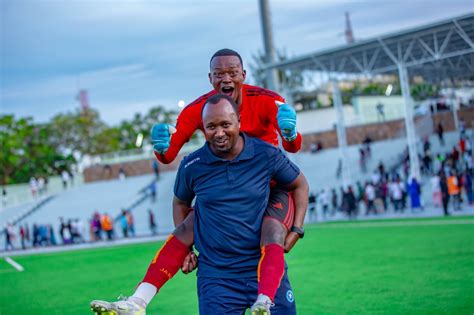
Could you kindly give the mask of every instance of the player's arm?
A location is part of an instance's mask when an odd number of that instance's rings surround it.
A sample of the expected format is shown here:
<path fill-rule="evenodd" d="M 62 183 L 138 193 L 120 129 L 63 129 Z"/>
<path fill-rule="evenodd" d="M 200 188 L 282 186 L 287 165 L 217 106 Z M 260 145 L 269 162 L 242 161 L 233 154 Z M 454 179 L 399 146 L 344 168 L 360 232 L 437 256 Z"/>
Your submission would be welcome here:
<path fill-rule="evenodd" d="M 273 154 L 274 159 L 272 164 L 274 168 L 273 171 L 273 178 L 279 183 L 286 186 L 288 190 L 293 191 L 293 195 L 295 207 L 295 215 L 293 227 L 298 230 L 302 229 L 305 216 L 308 205 L 309 187 L 306 179 L 298 167 L 285 156 L 279 149 L 275 149 L 274 156 Z M 289 232 L 285 240 L 285 244 L 284 248 L 285 252 L 289 252 L 301 236 L 295 231 L 289 231 Z"/>
<path fill-rule="evenodd" d="M 303 228 L 304 220 L 308 206 L 308 202 L 309 186 L 305 177 L 301 171 L 297 178 L 291 183 L 287 187 L 288 189 L 293 191 L 294 202 L 295 206 L 295 215 L 294 220 L 293 227 L 301 229 Z M 297 233 L 290 230 L 285 240 L 285 244 L 284 246 L 285 252 L 289 252 L 293 247 L 296 243 L 300 237 Z"/>
<path fill-rule="evenodd" d="M 174 196 L 172 205 L 173 207 L 173 218 L 175 226 L 177 226 L 181 224 L 189 214 L 191 206 L 191 202 L 189 201 L 182 200 L 175 196 Z"/>
<path fill-rule="evenodd" d="M 175 232 L 181 229 L 181 237 L 190 237 L 194 238 L 193 233 L 193 221 L 192 216 L 185 220 L 189 213 L 192 201 L 195 195 L 191 184 L 190 173 L 185 170 L 184 166 L 186 162 L 186 157 L 181 163 L 175 180 L 173 204 L 173 219 L 176 227 Z M 191 250 L 185 258 L 181 268 L 182 272 L 186 274 L 192 272 L 197 266 L 197 257 L 193 251 Z M 186 243 L 190 244 L 195 241 L 192 239 L 188 239 Z M 192 233 L 186 233 L 187 230 Z"/>
<path fill-rule="evenodd" d="M 292 106 L 288 104 L 286 104 L 284 98 L 278 97 L 280 98 L 275 99 L 273 104 L 270 105 L 271 111 L 271 120 L 274 127 L 278 132 L 282 140 L 282 145 L 285 151 L 292 153 L 298 152 L 301 148 L 302 144 L 302 137 L 300 133 L 296 129 L 296 112 Z"/>
<path fill-rule="evenodd" d="M 169 164 L 175 159 L 183 145 L 188 142 L 194 133 L 199 127 L 201 123 L 201 114 L 195 112 L 201 107 L 197 106 L 187 106 L 179 115 L 177 119 L 176 131 L 172 134 L 169 130 L 168 124 L 157 124 L 153 126 L 151 133 L 152 142 L 154 149 L 154 154 L 159 161 L 165 164 Z"/>

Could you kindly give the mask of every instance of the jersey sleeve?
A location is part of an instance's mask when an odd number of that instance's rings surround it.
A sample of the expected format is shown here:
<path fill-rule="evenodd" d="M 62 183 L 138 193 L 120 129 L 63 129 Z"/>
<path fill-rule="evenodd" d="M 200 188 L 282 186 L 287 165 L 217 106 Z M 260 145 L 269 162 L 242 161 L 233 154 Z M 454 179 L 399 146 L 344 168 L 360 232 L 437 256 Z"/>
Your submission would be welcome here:
<path fill-rule="evenodd" d="M 292 162 L 288 158 L 280 149 L 275 148 L 273 166 L 274 166 L 273 170 L 273 174 L 272 178 L 276 180 L 280 184 L 287 185 L 293 182 L 297 178 L 300 173 L 300 169 Z"/>
<path fill-rule="evenodd" d="M 176 197 L 183 201 L 187 201 L 191 203 L 195 195 L 194 191 L 192 187 L 192 180 L 190 176 L 190 172 L 187 172 L 185 164 L 187 160 L 185 158 L 179 166 L 178 171 L 176 177 L 174 189 L 174 193 Z"/>
<path fill-rule="evenodd" d="M 201 114 L 201 107 L 199 103 L 197 104 L 191 104 L 184 108 L 177 118 L 176 131 L 171 137 L 170 146 L 165 154 L 160 154 L 154 151 L 156 158 L 161 162 L 165 164 L 171 163 L 176 157 L 184 144 L 189 141 L 192 136 L 197 129 L 199 129 L 202 123 Z"/>
<path fill-rule="evenodd" d="M 286 141 L 283 139 L 281 131 L 279 127 L 277 119 L 278 107 L 275 103 L 275 101 L 282 101 L 280 102 L 286 103 L 285 99 L 279 95 L 277 93 L 272 101 L 274 103 L 269 107 L 272 109 L 270 114 L 271 120 L 272 125 L 274 126 L 275 130 L 277 130 L 282 140 L 282 145 L 286 152 L 295 153 L 299 151 L 301 149 L 302 143 L 302 137 L 300 133 L 298 132 L 295 140 L 291 142 Z"/>

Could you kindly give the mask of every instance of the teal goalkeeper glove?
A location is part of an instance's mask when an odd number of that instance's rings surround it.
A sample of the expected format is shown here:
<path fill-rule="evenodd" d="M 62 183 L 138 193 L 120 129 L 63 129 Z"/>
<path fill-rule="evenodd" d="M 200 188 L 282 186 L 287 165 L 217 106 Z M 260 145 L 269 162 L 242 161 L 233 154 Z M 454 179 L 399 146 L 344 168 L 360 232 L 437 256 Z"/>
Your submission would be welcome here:
<path fill-rule="evenodd" d="M 278 107 L 277 119 L 278 125 L 281 131 L 283 139 L 286 141 L 291 142 L 295 140 L 297 136 L 296 123 L 296 112 L 293 107 L 287 104 L 278 101 L 274 101 Z"/>
<path fill-rule="evenodd" d="M 171 135 L 176 132 L 176 129 L 171 125 L 166 124 L 162 123 L 158 123 L 153 126 L 151 130 L 151 141 L 154 149 L 157 153 L 161 154 L 165 154 L 169 148 L 170 144 Z"/>

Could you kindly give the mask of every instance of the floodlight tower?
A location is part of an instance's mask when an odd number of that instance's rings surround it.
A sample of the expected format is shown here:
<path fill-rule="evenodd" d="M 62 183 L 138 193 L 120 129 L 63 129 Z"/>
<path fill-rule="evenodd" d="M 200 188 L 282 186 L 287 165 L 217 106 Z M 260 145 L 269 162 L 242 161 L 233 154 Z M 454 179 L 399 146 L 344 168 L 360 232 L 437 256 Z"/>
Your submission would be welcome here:
<path fill-rule="evenodd" d="M 346 42 L 347 44 L 351 44 L 354 43 L 355 39 L 354 40 L 353 32 L 350 19 L 350 16 L 348 12 L 345 12 L 345 20 L 346 24 L 345 33 Z"/>
<path fill-rule="evenodd" d="M 275 51 L 273 41 L 273 36 L 272 31 L 270 9 L 268 0 L 259 0 L 260 14 L 261 17 L 262 31 L 264 43 L 265 55 L 265 63 L 267 64 L 275 62 Z M 267 80 L 268 84 L 267 88 L 274 91 L 278 90 L 279 86 L 278 78 L 276 69 L 272 68 L 267 70 Z"/>
<path fill-rule="evenodd" d="M 76 97 L 76 100 L 80 101 L 79 102 L 83 113 L 87 113 L 88 112 L 90 107 L 89 103 L 88 92 L 86 89 L 80 89 Z"/>

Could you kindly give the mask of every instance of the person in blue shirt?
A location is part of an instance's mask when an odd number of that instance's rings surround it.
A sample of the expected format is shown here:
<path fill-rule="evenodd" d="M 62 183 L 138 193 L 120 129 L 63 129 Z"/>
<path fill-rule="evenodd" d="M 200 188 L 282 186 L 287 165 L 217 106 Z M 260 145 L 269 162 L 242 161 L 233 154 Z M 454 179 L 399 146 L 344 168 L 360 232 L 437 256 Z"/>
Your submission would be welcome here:
<path fill-rule="evenodd" d="M 277 148 L 263 141 L 239 132 L 239 117 L 237 107 L 232 99 L 224 95 L 217 95 L 210 98 L 203 109 L 202 116 L 207 143 L 200 149 L 183 159 L 179 168 L 175 184 L 173 206 L 174 214 L 179 216 L 188 212 L 193 200 L 195 200 L 194 241 L 199 254 L 198 261 L 198 290 L 200 314 L 243 314 L 257 296 L 257 283 L 260 257 L 260 238 L 262 222 L 270 191 L 270 181 L 274 179 L 294 191 L 295 206 L 306 211 L 308 199 L 308 185 L 304 176 L 297 167 Z M 276 295 L 272 310 L 273 314 L 297 314 L 294 298 L 286 271 Z M 257 303 L 258 307 L 265 307 L 268 314 L 271 303 Z M 302 226 L 303 222 L 294 222 Z"/>
<path fill-rule="evenodd" d="M 231 97 L 219 93 L 209 98 L 202 110 L 202 119 L 206 142 L 204 146 L 183 159 L 178 170 L 174 189 L 173 216 L 177 230 L 189 228 L 183 222 L 193 205 L 194 211 L 194 233 L 178 233 L 191 239 L 179 240 L 171 235 L 152 261 L 152 265 L 160 257 L 181 256 L 175 261 L 164 261 L 165 268 L 161 268 L 158 274 L 152 276 L 166 281 L 174 275 L 189 252 L 188 244 L 194 244 L 199 253 L 198 259 L 198 293 L 200 314 L 243 314 L 251 306 L 251 314 L 296 314 L 295 300 L 288 278 L 283 255 L 281 259 L 272 259 L 273 272 L 280 283 L 273 301 L 263 294 L 257 294 L 266 247 L 261 247 L 262 224 L 270 194 L 270 181 L 274 181 L 292 191 L 295 209 L 294 226 L 302 231 L 304 218 L 308 204 L 308 184 L 303 174 L 279 149 L 268 143 L 240 132 L 240 122 L 238 106 Z M 132 297 L 118 302 L 93 301 L 90 306 L 94 312 L 103 314 L 113 310 L 112 314 L 144 314 L 147 303 L 142 297 L 151 300 L 156 293 L 147 282 L 142 282 Z M 187 271 L 193 270 L 196 264 L 194 256 Z M 277 201 L 274 207 L 287 207 Z M 171 253 L 168 248 L 180 249 Z M 165 246 L 171 242 L 174 246 Z M 276 270 L 284 270 L 281 274 Z"/>

